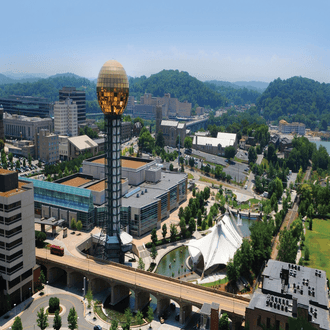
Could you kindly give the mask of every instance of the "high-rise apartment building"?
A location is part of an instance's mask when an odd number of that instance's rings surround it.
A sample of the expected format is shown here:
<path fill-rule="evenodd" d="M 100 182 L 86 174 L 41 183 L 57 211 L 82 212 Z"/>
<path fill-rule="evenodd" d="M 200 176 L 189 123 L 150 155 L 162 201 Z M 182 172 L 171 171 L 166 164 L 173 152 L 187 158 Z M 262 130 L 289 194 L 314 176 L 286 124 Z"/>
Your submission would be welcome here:
<path fill-rule="evenodd" d="M 36 263 L 35 252 L 34 210 L 34 195 L 33 184 L 23 182 L 18 180 L 18 172 L 0 169 L 0 273 L 2 288 L 5 295 L 9 295 L 11 304 L 16 303 L 16 304 L 30 296 L 33 292 L 33 269 Z M 0 305 L 3 305 L 4 301 L 0 301 Z"/>
<path fill-rule="evenodd" d="M 75 101 L 71 100 L 73 99 L 66 98 L 66 100 L 64 101 L 55 102 L 54 107 L 54 132 L 59 135 L 78 136 L 78 107 Z"/>
<path fill-rule="evenodd" d="M 64 101 L 68 98 L 69 98 L 76 102 L 78 109 L 78 124 L 84 123 L 86 119 L 86 95 L 85 91 L 80 91 L 75 89 L 77 88 L 73 87 L 63 87 L 62 90 L 59 90 L 59 101 Z"/>

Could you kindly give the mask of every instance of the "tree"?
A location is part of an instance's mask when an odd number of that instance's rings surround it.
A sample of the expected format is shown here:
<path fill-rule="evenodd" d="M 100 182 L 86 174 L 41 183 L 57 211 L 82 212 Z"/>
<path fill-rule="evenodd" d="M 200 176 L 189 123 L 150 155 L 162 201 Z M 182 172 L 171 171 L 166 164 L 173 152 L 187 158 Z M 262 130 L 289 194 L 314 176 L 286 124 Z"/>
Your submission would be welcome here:
<path fill-rule="evenodd" d="M 304 253 L 305 257 L 304 257 L 306 261 L 309 261 L 310 257 L 310 254 L 308 246 L 305 246 Z"/>
<path fill-rule="evenodd" d="M 142 312 L 139 310 L 138 310 L 136 314 L 136 321 L 138 325 L 142 325 L 144 323 L 143 316 Z"/>
<path fill-rule="evenodd" d="M 16 319 L 15 320 L 11 328 L 13 329 L 11 330 L 23 330 L 22 322 L 20 317 L 18 316 L 14 318 Z"/>
<path fill-rule="evenodd" d="M 249 163 L 255 163 L 257 159 L 257 154 L 255 148 L 252 146 L 251 146 L 248 151 L 248 159 Z"/>
<path fill-rule="evenodd" d="M 175 225 L 174 224 L 170 224 L 170 238 L 171 242 L 174 242 L 177 234 L 177 229 Z"/>
<path fill-rule="evenodd" d="M 32 158 L 31 154 L 28 154 L 28 162 L 31 167 L 32 162 Z"/>
<path fill-rule="evenodd" d="M 40 308 L 40 310 L 41 311 L 37 312 L 37 323 L 38 327 L 42 330 L 46 329 L 49 326 L 48 321 L 48 312 L 45 313 L 44 310 L 44 308 Z"/>
<path fill-rule="evenodd" d="M 145 265 L 142 258 L 139 258 L 138 263 L 138 267 L 136 268 L 143 270 L 145 270 Z"/>
<path fill-rule="evenodd" d="M 111 325 L 110 330 L 117 330 L 118 328 L 118 321 L 114 319 L 111 320 Z"/>
<path fill-rule="evenodd" d="M 58 309 L 55 313 L 55 314 L 53 322 L 53 327 L 55 330 L 59 330 L 61 328 L 62 324 L 61 315 L 60 317 Z"/>
<path fill-rule="evenodd" d="M 239 271 L 238 267 L 232 259 L 231 258 L 227 264 L 227 276 L 229 281 L 232 282 L 236 282 L 239 276 Z"/>
<path fill-rule="evenodd" d="M 81 220 L 77 221 L 76 225 L 76 229 L 79 231 L 81 231 L 83 226 L 81 221 L 79 221 Z"/>
<path fill-rule="evenodd" d="M 13 154 L 11 152 L 8 154 L 8 158 L 10 162 L 11 164 L 13 160 Z"/>
<path fill-rule="evenodd" d="M 18 159 L 16 162 L 16 168 L 20 168 L 20 161 Z"/>
<path fill-rule="evenodd" d="M 165 141 L 162 131 L 159 131 L 157 135 L 155 145 L 161 147 L 159 148 L 164 148 L 165 144 Z"/>
<path fill-rule="evenodd" d="M 158 240 L 156 228 L 153 228 L 151 234 L 151 240 L 154 245 L 156 245 L 156 244 Z"/>
<path fill-rule="evenodd" d="M 45 282 L 46 284 L 46 278 L 44 274 L 43 270 L 41 270 L 40 273 L 39 279 L 40 283 L 44 284 Z"/>
<path fill-rule="evenodd" d="M 169 170 L 172 171 L 173 171 L 174 167 L 172 163 L 170 163 Z"/>
<path fill-rule="evenodd" d="M 167 226 L 165 222 L 162 227 L 162 233 L 163 239 L 165 242 L 165 240 L 167 233 Z"/>
<path fill-rule="evenodd" d="M 154 263 L 155 261 L 155 260 L 158 254 L 157 250 L 154 244 L 153 244 L 151 248 L 151 250 L 150 255 L 153 261 Z"/>
<path fill-rule="evenodd" d="M 183 207 L 180 207 L 179 209 L 178 216 L 180 220 L 183 216 L 184 218 L 184 212 Z"/>
<path fill-rule="evenodd" d="M 192 235 L 196 230 L 196 222 L 194 218 L 192 217 L 189 221 L 189 231 Z"/>
<path fill-rule="evenodd" d="M 130 308 L 126 308 L 124 314 L 125 314 L 126 322 L 123 328 L 124 329 L 129 330 L 127 329 L 131 329 L 130 328 L 132 317 L 132 313 Z"/>
<path fill-rule="evenodd" d="M 76 230 L 77 229 L 76 220 L 73 218 L 72 217 L 71 224 L 71 228 L 72 230 Z"/>
<path fill-rule="evenodd" d="M 228 315 L 225 313 L 223 313 L 219 321 L 219 330 L 229 330 L 229 324 Z"/>
<path fill-rule="evenodd" d="M 184 147 L 188 149 L 191 149 L 192 147 L 192 138 L 188 136 L 186 136 L 186 138 L 184 140 Z"/>
<path fill-rule="evenodd" d="M 235 157 L 236 151 L 235 147 L 231 146 L 229 146 L 225 148 L 225 156 L 228 160 L 229 162 L 230 160 L 230 159 Z"/>
<path fill-rule="evenodd" d="M 295 263 L 296 259 L 297 251 L 298 247 L 297 246 L 297 241 L 293 235 L 292 230 L 287 230 L 286 226 L 280 233 L 279 239 L 278 254 L 278 260 L 285 262 L 291 263 Z"/>
<path fill-rule="evenodd" d="M 189 160 L 189 165 L 192 169 L 194 167 L 195 163 L 195 161 L 193 157 L 190 157 Z"/>
<path fill-rule="evenodd" d="M 152 306 L 149 306 L 147 312 L 147 319 L 150 324 L 153 320 L 154 318 L 154 316 L 153 311 L 151 307 Z"/>
<path fill-rule="evenodd" d="M 47 238 L 46 233 L 39 231 L 35 231 L 35 235 L 36 243 L 37 247 L 42 247 L 44 246 L 44 242 L 46 239 Z"/>
<path fill-rule="evenodd" d="M 200 226 L 201 226 L 202 222 L 202 212 L 200 208 L 197 212 L 197 225 Z"/>
<path fill-rule="evenodd" d="M 180 229 L 180 233 L 182 237 L 185 237 L 186 231 L 186 222 L 184 218 L 181 218 L 179 223 Z"/>
<path fill-rule="evenodd" d="M 68 326 L 70 330 L 74 330 L 78 328 L 77 319 L 77 315 L 76 311 L 74 307 L 71 307 L 69 313 L 67 320 L 68 322 Z"/>
<path fill-rule="evenodd" d="M 188 224 L 190 219 L 192 215 L 191 210 L 189 206 L 186 206 L 184 210 L 184 215 L 185 223 Z"/>
<path fill-rule="evenodd" d="M 313 223 L 313 219 L 311 218 L 309 221 L 309 230 L 312 230 Z"/>

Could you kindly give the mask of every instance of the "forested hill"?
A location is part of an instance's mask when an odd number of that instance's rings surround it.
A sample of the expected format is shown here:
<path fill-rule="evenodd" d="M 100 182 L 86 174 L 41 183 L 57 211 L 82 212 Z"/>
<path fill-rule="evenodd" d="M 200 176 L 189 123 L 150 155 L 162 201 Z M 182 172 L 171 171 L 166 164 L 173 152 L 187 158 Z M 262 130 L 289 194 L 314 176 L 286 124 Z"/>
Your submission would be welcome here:
<path fill-rule="evenodd" d="M 219 93 L 211 89 L 202 82 L 191 76 L 186 72 L 180 72 L 177 70 L 164 70 L 147 78 L 144 76 L 137 78 L 130 78 L 129 82 L 130 86 L 130 95 L 134 96 L 138 101 L 144 93 L 152 93 L 153 96 L 160 97 L 164 96 L 165 93 L 170 93 L 172 97 L 178 98 L 181 101 L 187 101 L 192 103 L 192 107 L 199 106 L 208 106 L 215 108 L 225 105 L 227 100 Z"/>
<path fill-rule="evenodd" d="M 205 85 L 215 91 L 216 91 L 228 99 L 228 101 L 233 103 L 236 105 L 240 105 L 255 103 L 257 99 L 261 94 L 261 93 L 255 90 L 242 87 L 232 84 L 228 82 L 223 82 L 225 84 L 221 84 L 222 82 L 214 81 L 218 83 L 214 83 L 210 81 L 211 82 L 205 82 Z"/>
<path fill-rule="evenodd" d="M 50 77 L 46 79 L 41 79 L 35 82 L 31 83 L 18 83 L 12 84 L 0 85 L 0 97 L 6 97 L 10 95 L 32 96 L 49 98 L 50 101 L 58 101 L 59 97 L 59 90 L 64 86 L 76 87 L 77 89 L 86 91 L 86 100 L 96 100 L 96 84 L 88 79 L 84 78 L 80 78 L 77 76 L 69 75 L 57 75 L 59 76 Z"/>
<path fill-rule="evenodd" d="M 323 126 L 329 125 L 330 121 L 330 84 L 320 83 L 311 79 L 300 77 L 293 77 L 286 80 L 282 80 L 279 78 L 270 83 L 270 84 L 257 101 L 257 107 L 259 111 L 263 110 L 261 113 L 266 120 L 276 120 L 284 119 L 290 122 L 302 122 L 306 124 L 306 126 L 312 129 L 319 126 L 319 122 L 323 122 Z"/>

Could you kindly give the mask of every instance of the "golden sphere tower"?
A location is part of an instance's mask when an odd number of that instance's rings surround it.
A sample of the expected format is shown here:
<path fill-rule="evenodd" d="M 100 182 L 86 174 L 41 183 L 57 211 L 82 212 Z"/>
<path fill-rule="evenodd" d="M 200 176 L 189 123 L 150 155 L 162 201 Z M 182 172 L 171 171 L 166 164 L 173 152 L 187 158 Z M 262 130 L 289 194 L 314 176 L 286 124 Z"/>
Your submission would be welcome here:
<path fill-rule="evenodd" d="M 121 116 L 125 109 L 127 104 L 129 93 L 129 85 L 126 73 L 122 65 L 118 62 L 114 60 L 108 60 L 102 67 L 99 73 L 97 81 L 97 95 L 99 104 L 104 114 L 106 139 L 105 147 L 106 159 L 105 164 L 106 190 L 106 216 L 103 225 L 103 229 L 106 234 L 104 242 L 104 258 L 123 263 L 124 259 L 124 254 L 121 249 L 120 230 L 121 189 Z"/>

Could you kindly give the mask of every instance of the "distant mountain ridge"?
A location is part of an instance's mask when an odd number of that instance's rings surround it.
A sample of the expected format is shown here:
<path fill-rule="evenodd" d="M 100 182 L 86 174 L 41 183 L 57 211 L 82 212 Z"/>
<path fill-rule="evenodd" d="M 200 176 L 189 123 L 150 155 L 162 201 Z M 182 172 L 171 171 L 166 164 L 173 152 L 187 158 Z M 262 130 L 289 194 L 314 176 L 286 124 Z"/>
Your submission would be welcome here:
<path fill-rule="evenodd" d="M 219 86 L 230 87 L 236 89 L 246 88 L 252 90 L 257 91 L 261 93 L 266 90 L 267 86 L 268 88 L 269 83 L 257 81 L 248 81 L 250 82 L 243 81 L 239 81 L 232 83 L 227 81 L 209 80 L 211 81 L 206 81 L 206 83 L 216 84 L 214 85 Z"/>

